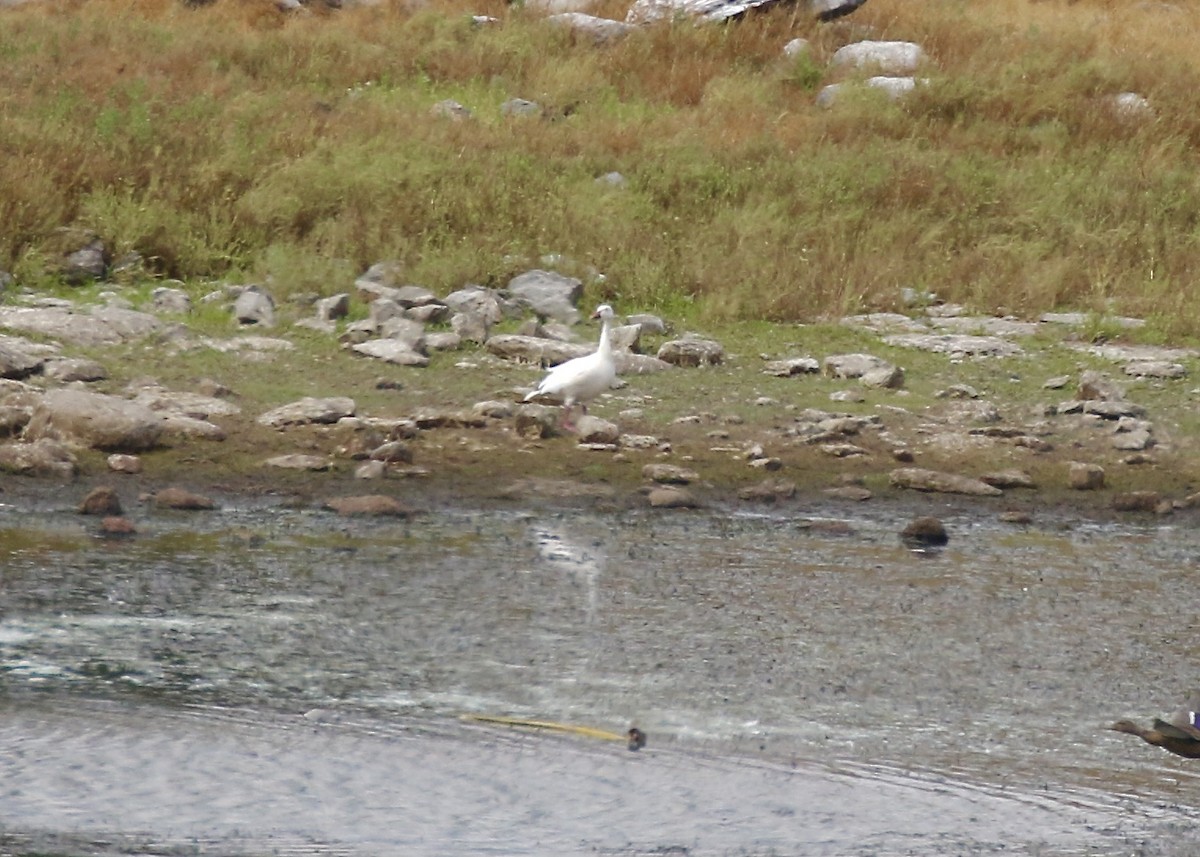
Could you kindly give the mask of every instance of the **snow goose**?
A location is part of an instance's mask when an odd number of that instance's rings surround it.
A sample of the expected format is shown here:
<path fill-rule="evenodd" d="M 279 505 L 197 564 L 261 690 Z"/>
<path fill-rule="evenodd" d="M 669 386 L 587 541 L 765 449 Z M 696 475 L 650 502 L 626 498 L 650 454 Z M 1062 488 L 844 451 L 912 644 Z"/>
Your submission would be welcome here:
<path fill-rule="evenodd" d="M 609 305 L 603 304 L 596 309 L 591 318 L 601 319 L 602 327 L 597 349 L 591 354 L 569 360 L 552 368 L 536 389 L 525 396 L 525 402 L 541 397 L 562 399 L 564 411 L 562 425 L 569 430 L 575 429 L 571 417 L 571 410 L 577 403 L 581 406 L 583 413 L 587 414 L 587 403 L 611 387 L 617 374 L 610 339 L 610 326 L 615 314 Z"/>

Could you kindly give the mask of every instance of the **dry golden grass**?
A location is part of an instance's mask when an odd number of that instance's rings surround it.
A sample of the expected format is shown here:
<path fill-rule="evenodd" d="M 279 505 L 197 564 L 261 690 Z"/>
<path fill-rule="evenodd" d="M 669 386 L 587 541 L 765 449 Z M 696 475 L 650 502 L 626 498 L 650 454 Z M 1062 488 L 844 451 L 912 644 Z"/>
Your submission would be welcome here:
<path fill-rule="evenodd" d="M 717 27 L 678 23 L 646 28 L 611 46 L 596 46 L 500 0 L 449 0 L 427 9 L 397 1 L 353 10 L 284 15 L 268 0 L 223 0 L 194 9 L 173 0 L 39 1 L 0 12 L 0 265 L 38 286 L 53 229 L 75 224 L 98 230 L 118 253 L 134 249 L 147 259 L 149 275 L 185 278 L 272 276 L 282 289 L 339 291 L 351 274 L 384 257 L 405 261 L 414 280 L 444 291 L 468 281 L 502 283 L 515 267 L 553 251 L 606 272 L 603 296 L 632 307 L 693 307 L 713 317 L 807 318 L 895 305 L 901 286 L 934 290 L 946 298 L 1025 314 L 1060 307 L 1150 315 L 1165 334 L 1191 334 L 1200 318 L 1184 295 L 1200 268 L 1200 123 L 1196 17 L 1188 3 L 1158 6 L 1114 0 L 872 1 L 846 20 L 819 26 L 795 5 Z M 839 78 L 825 64 L 837 47 L 863 37 L 917 41 L 929 53 L 928 83 L 899 105 L 864 93 L 825 111 L 814 104 L 818 87 Z M 1155 108 L 1153 121 L 1128 122 L 1109 109 L 1109 98 L 1128 89 L 1147 96 Z M 499 105 L 511 96 L 537 100 L 544 118 L 504 118 Z M 470 106 L 474 119 L 454 123 L 430 114 L 431 105 L 448 97 Z M 794 36 L 811 40 L 812 60 L 786 61 L 780 50 Z M 624 191 L 594 182 L 610 170 L 626 175 Z M 471 14 L 493 14 L 500 23 L 477 27 Z M 608 1 L 601 11 L 621 18 L 626 5 Z"/>

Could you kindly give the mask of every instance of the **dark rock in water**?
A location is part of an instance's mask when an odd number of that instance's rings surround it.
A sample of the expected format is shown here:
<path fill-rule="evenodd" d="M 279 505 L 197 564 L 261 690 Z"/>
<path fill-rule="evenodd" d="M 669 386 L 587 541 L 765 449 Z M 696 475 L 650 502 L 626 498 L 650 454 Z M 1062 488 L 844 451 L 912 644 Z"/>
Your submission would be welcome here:
<path fill-rule="evenodd" d="M 939 519 L 929 516 L 922 516 L 911 521 L 901 532 L 900 537 L 905 544 L 914 548 L 937 547 L 947 545 L 949 537 L 944 525 Z"/>
<path fill-rule="evenodd" d="M 628 743 L 628 749 L 632 751 L 638 751 L 646 745 L 646 736 L 644 732 L 636 727 L 632 727 L 627 731 Z"/>
<path fill-rule="evenodd" d="M 107 486 L 100 486 L 90 491 L 80 504 L 78 510 L 79 514 L 113 516 L 121 515 L 122 511 L 120 500 L 115 490 Z"/>

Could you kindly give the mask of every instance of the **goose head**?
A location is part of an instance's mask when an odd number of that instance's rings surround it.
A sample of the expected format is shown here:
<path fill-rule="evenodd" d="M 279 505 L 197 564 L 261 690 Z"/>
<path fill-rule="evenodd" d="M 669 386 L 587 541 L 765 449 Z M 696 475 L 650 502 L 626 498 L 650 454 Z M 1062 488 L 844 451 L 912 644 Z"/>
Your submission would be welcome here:
<path fill-rule="evenodd" d="M 614 318 L 614 312 L 611 306 L 607 304 L 603 304 L 598 306 L 591 316 L 592 319 L 599 319 L 605 322 L 609 321 Z"/>

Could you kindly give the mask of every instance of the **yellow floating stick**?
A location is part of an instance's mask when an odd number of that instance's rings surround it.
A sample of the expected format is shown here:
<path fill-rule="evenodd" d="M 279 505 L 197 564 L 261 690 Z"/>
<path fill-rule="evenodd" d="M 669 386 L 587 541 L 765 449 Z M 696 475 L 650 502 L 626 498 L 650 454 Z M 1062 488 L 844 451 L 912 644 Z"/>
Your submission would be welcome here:
<path fill-rule="evenodd" d="M 558 732 L 605 740 L 629 741 L 628 735 L 590 727 L 547 721 L 499 716 L 472 714 L 463 714 L 460 719 L 476 722 L 514 727 Z"/>

